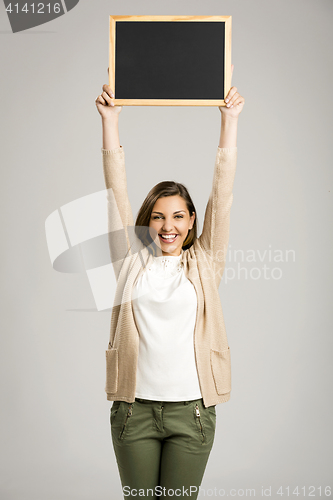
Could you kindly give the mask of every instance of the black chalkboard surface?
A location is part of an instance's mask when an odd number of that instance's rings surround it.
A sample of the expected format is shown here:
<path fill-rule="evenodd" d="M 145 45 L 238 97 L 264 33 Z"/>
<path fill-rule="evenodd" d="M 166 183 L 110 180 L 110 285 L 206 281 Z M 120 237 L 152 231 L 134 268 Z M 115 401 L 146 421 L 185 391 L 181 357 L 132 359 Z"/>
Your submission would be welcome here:
<path fill-rule="evenodd" d="M 231 87 L 231 16 L 110 16 L 110 50 L 109 83 L 115 94 L 114 103 L 120 105 L 185 105 L 216 106 L 224 105 L 224 97 Z"/>

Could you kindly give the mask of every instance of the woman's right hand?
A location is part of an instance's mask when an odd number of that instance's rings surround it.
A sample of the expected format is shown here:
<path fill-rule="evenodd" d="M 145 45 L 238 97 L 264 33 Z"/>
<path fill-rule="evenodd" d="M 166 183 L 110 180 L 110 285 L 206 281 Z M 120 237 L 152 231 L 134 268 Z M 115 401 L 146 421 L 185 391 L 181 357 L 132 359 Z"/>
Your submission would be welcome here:
<path fill-rule="evenodd" d="M 102 88 L 103 88 L 103 92 L 96 98 L 95 103 L 98 111 L 103 119 L 107 119 L 113 116 L 118 116 L 122 109 L 122 106 L 114 106 L 114 93 L 109 85 L 104 84 Z"/>

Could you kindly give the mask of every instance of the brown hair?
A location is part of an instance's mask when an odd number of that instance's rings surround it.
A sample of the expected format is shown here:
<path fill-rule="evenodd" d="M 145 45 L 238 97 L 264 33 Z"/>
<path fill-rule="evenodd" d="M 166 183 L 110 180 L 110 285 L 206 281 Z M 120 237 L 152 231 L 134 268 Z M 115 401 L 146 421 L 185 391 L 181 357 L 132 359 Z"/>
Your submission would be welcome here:
<path fill-rule="evenodd" d="M 154 205 L 159 198 L 177 195 L 181 196 L 185 202 L 190 215 L 196 212 L 193 202 L 186 187 L 182 184 L 174 181 L 162 181 L 152 188 L 147 195 L 138 213 L 135 224 L 135 232 L 137 235 L 146 246 L 151 245 L 153 242 L 148 229 L 151 215 Z M 190 248 L 193 244 L 197 237 L 197 217 L 195 217 L 192 229 L 190 229 L 186 238 L 183 243 L 183 250 Z"/>

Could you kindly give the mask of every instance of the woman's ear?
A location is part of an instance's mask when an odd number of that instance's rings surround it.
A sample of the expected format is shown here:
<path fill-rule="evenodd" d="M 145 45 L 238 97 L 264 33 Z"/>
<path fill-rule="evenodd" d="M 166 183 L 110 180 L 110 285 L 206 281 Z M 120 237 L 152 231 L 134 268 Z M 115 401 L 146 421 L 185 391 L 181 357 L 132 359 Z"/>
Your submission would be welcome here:
<path fill-rule="evenodd" d="M 193 226 L 195 219 L 195 215 L 196 217 L 195 212 L 192 212 L 192 214 L 190 218 L 192 221 L 192 225 L 190 229 L 194 228 L 193 227 Z"/>

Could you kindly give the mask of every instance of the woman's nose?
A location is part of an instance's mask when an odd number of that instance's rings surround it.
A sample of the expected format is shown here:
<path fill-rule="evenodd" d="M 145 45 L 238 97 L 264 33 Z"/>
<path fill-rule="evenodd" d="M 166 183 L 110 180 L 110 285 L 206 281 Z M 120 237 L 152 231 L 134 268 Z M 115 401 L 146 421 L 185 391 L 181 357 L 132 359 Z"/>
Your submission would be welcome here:
<path fill-rule="evenodd" d="M 167 232 L 171 231 L 173 229 L 173 225 L 171 221 L 165 220 L 163 224 L 162 229 L 166 231 Z"/>

